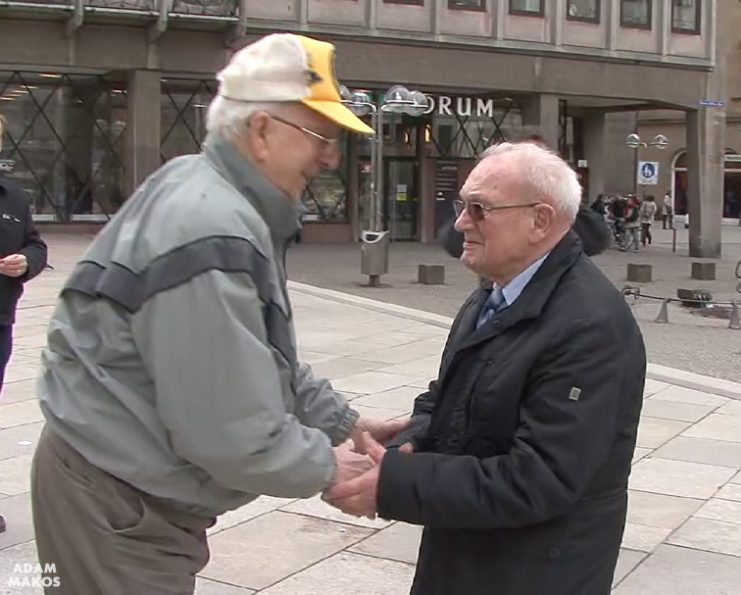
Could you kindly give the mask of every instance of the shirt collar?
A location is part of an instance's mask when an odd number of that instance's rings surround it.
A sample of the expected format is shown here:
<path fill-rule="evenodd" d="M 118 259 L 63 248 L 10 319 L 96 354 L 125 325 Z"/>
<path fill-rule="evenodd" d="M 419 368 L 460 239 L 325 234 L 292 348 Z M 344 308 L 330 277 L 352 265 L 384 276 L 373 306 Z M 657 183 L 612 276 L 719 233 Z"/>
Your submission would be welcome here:
<path fill-rule="evenodd" d="M 506 286 L 501 289 L 506 303 L 508 307 L 514 303 L 520 295 L 526 286 L 544 262 L 550 253 L 548 252 L 525 269 L 509 282 Z"/>

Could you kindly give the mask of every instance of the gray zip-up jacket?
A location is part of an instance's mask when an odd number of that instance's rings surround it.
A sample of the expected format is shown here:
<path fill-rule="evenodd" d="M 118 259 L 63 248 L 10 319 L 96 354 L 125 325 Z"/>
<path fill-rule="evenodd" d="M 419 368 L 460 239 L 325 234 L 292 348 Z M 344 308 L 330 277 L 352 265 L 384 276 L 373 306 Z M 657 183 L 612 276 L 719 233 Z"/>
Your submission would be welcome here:
<path fill-rule="evenodd" d="M 175 159 L 150 176 L 95 239 L 64 286 L 50 325 L 39 387 L 41 406 L 50 427 L 91 463 L 145 492 L 171 501 L 174 506 L 197 515 L 214 516 L 244 504 L 261 494 L 286 497 L 308 497 L 329 486 L 337 466 L 331 446 L 345 441 L 358 416 L 325 380 L 315 379 L 309 367 L 298 364 L 291 309 L 286 289 L 285 248 L 298 229 L 295 207 L 224 139 L 210 135 L 202 154 Z"/>

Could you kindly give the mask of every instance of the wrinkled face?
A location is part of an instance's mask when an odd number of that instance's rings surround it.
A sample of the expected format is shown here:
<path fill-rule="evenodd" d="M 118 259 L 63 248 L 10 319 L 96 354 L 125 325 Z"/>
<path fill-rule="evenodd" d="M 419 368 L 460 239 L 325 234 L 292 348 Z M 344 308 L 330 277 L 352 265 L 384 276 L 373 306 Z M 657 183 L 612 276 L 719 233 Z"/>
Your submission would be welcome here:
<path fill-rule="evenodd" d="M 539 256 L 533 257 L 537 244 L 544 239 L 550 228 L 554 213 L 553 208 L 536 197 L 526 195 L 517 179 L 518 169 L 515 160 L 504 155 L 484 159 L 474 168 L 460 192 L 460 198 L 467 206 L 456 219 L 455 228 L 464 234 L 464 243 L 461 261 L 480 276 L 505 285 Z M 487 208 L 513 207 L 499 210 L 483 210 L 468 203 L 478 203 Z"/>
<path fill-rule="evenodd" d="M 339 126 L 312 110 L 300 104 L 289 104 L 270 112 L 258 112 L 252 116 L 247 134 L 251 155 L 262 172 L 273 184 L 288 195 L 295 203 L 299 202 L 306 186 L 322 171 L 336 169 L 340 159 L 338 143 L 340 132 Z"/>

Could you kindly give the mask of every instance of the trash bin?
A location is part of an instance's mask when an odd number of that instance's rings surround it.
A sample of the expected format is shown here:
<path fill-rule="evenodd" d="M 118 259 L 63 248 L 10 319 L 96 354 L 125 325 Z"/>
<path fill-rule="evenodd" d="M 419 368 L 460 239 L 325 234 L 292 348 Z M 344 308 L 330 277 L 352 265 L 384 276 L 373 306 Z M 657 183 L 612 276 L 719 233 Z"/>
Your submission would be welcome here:
<path fill-rule="evenodd" d="M 370 276 L 369 284 L 376 287 L 380 282 L 380 275 L 388 273 L 389 231 L 383 231 L 377 232 L 371 231 L 363 231 L 361 235 L 361 273 Z"/>

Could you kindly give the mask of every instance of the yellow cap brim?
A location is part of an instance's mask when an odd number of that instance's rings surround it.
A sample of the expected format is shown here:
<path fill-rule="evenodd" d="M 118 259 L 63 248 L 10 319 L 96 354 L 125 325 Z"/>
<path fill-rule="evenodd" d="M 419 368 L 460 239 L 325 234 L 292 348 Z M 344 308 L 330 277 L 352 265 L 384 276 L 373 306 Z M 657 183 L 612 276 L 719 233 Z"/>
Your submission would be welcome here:
<path fill-rule="evenodd" d="M 302 103 L 342 127 L 351 131 L 367 135 L 373 135 L 374 131 L 344 105 L 335 101 L 329 101 L 305 99 Z"/>

